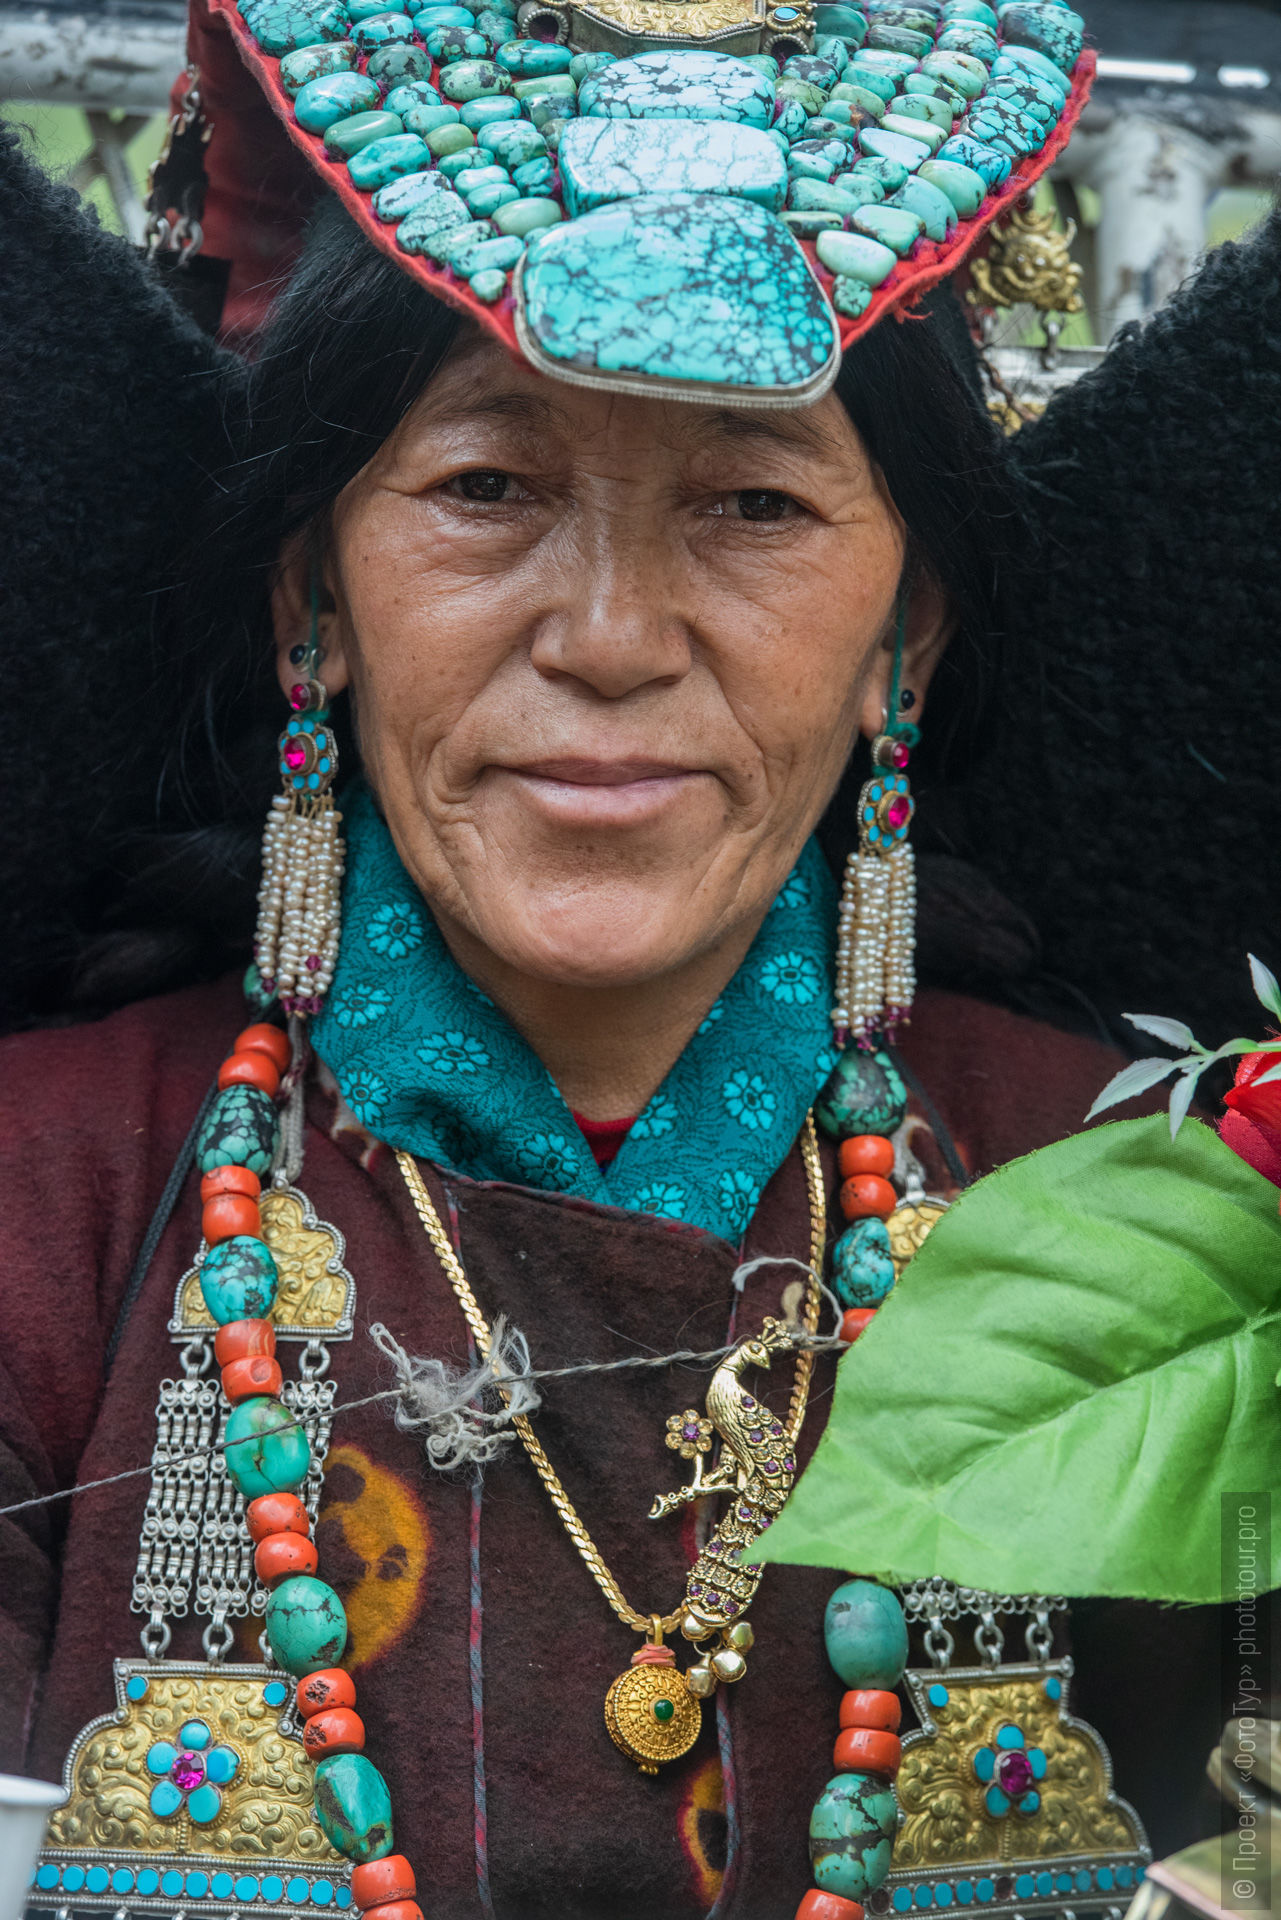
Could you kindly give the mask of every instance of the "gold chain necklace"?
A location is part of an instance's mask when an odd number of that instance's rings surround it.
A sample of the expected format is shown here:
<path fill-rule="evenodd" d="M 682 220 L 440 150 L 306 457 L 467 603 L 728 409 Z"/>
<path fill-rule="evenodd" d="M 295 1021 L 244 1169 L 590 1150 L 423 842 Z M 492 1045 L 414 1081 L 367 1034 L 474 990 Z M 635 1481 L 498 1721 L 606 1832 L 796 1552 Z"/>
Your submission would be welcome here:
<path fill-rule="evenodd" d="M 742 1563 L 742 1551 L 754 1542 L 784 1503 L 795 1472 L 795 1448 L 805 1416 L 815 1356 L 807 1346 L 796 1351 L 796 1369 L 786 1422 L 780 1422 L 742 1386 L 741 1375 L 748 1366 L 769 1367 L 773 1353 L 796 1350 L 793 1332 L 779 1320 L 766 1319 L 760 1335 L 741 1341 L 715 1370 L 708 1388 L 704 1417 L 689 1408 L 668 1420 L 667 1445 L 694 1461 L 693 1479 L 675 1493 L 656 1497 L 650 1517 L 659 1518 L 690 1501 L 717 1492 L 731 1495 L 730 1505 L 689 1572 L 683 1605 L 669 1615 L 643 1615 L 630 1605 L 578 1514 L 527 1416 L 514 1415 L 512 1422 L 570 1539 L 618 1619 L 648 1637 L 628 1668 L 611 1686 L 605 1704 L 606 1723 L 615 1743 L 647 1773 L 690 1750 L 701 1726 L 701 1702 L 720 1682 L 741 1679 L 754 1634 L 744 1615 L 760 1581 L 761 1567 Z M 395 1155 L 416 1211 L 483 1358 L 490 1357 L 493 1336 L 414 1159 L 402 1149 Z M 816 1334 L 822 1299 L 820 1280 L 826 1240 L 826 1196 L 812 1112 L 800 1136 L 811 1220 L 810 1261 L 800 1319 L 803 1334 Z M 662 1636 L 678 1627 L 699 1648 L 696 1664 L 682 1676 Z M 709 1474 L 702 1469 L 715 1430 L 722 1442 L 721 1460 Z M 720 1644 L 702 1649 L 716 1635 Z"/>

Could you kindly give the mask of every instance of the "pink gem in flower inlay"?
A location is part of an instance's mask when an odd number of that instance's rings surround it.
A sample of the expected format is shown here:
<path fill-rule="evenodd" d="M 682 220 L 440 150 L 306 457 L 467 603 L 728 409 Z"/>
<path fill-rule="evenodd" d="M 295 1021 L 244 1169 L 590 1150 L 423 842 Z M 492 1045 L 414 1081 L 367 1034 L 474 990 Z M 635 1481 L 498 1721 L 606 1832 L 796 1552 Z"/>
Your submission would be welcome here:
<path fill-rule="evenodd" d="M 996 1779 L 1002 1790 L 1015 1801 L 1031 1789 L 1034 1783 L 1033 1765 L 1023 1751 L 1011 1751 L 1001 1755 L 996 1764 Z"/>
<path fill-rule="evenodd" d="M 190 1792 L 200 1785 L 205 1776 L 205 1763 L 198 1753 L 188 1750 L 180 1753 L 175 1760 L 171 1769 L 171 1777 L 175 1785 L 183 1792 Z"/>
<path fill-rule="evenodd" d="M 907 824 L 911 809 L 910 802 L 906 796 L 898 795 L 889 803 L 886 813 L 886 818 L 890 827 L 896 831 Z"/>
<path fill-rule="evenodd" d="M 295 742 L 285 748 L 283 756 L 285 764 L 292 770 L 298 771 L 306 764 L 306 749 L 301 743 Z"/>

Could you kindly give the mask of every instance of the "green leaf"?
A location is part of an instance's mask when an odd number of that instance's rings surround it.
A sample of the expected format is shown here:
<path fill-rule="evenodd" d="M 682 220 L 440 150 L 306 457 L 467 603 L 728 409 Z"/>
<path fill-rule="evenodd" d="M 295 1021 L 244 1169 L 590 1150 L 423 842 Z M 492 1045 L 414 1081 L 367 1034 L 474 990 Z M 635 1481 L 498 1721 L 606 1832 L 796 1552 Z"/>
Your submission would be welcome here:
<path fill-rule="evenodd" d="M 1153 1015 L 1135 1015 L 1126 1013 L 1122 1017 L 1130 1024 L 1174 1047 L 1192 1051 L 1202 1051 L 1190 1028 L 1183 1022 L 1163 1016 Z"/>
<path fill-rule="evenodd" d="M 985 1589 L 1208 1602 L 1225 1597 L 1234 1570 L 1220 1568 L 1220 1495 L 1281 1487 L 1281 1413 L 1275 1383 L 1281 1361 L 1281 1232 L 1277 1190 L 1195 1120 L 1171 1143 L 1164 1117 L 1114 1123 L 1044 1149 L 975 1183 L 943 1218 L 840 1367 L 829 1425 L 791 1499 L 758 1548 L 759 1558 L 854 1570 L 889 1582 L 934 1576 Z M 1281 1584 L 1281 1527 L 1276 1528 L 1271 1584 Z"/>
<path fill-rule="evenodd" d="M 1119 1071 L 1100 1093 L 1084 1119 L 1089 1121 L 1108 1108 L 1144 1093 L 1174 1072 L 1180 1063 L 1176 1060 L 1160 1058 L 1147 1058 L 1132 1063 Z"/>
<path fill-rule="evenodd" d="M 1169 1116 L 1171 1139 L 1176 1139 L 1186 1118 L 1196 1090 L 1197 1082 L 1204 1068 L 1204 1064 L 1199 1063 L 1194 1067 L 1184 1070 L 1171 1092 L 1169 1103 Z"/>
<path fill-rule="evenodd" d="M 1248 954 L 1252 983 L 1256 996 L 1264 1007 L 1275 1016 L 1281 1020 L 1281 985 L 1272 971 L 1254 956 Z"/>

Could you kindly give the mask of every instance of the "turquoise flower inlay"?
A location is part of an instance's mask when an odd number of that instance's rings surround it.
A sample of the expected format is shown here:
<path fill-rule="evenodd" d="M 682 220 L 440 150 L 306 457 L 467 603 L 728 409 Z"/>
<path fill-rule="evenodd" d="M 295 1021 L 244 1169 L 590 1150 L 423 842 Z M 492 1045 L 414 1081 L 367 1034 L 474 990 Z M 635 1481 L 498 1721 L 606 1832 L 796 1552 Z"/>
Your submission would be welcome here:
<path fill-rule="evenodd" d="M 371 916 L 364 936 L 373 950 L 391 959 L 403 958 L 423 944 L 424 932 L 419 910 L 410 902 L 396 901 L 382 906 Z"/>
<path fill-rule="evenodd" d="M 177 1745 L 165 1740 L 153 1743 L 146 1755 L 147 1770 L 157 1780 L 148 1797 L 151 1810 L 160 1819 L 172 1818 L 185 1811 L 195 1826 L 207 1826 L 217 1818 L 222 1808 L 222 1789 L 232 1780 L 239 1766 L 239 1755 L 230 1746 L 211 1744 L 212 1734 L 207 1722 L 192 1719 L 180 1728 Z"/>
<path fill-rule="evenodd" d="M 391 1005 L 391 996 L 382 989 L 361 983 L 357 983 L 341 990 L 334 998 L 334 1012 L 339 1024 L 345 1027 L 361 1027 L 380 1017 Z"/>
<path fill-rule="evenodd" d="M 635 1196 L 635 1204 L 640 1211 L 679 1219 L 683 1217 L 685 1198 L 684 1189 L 673 1183 L 655 1182 L 640 1188 Z"/>
<path fill-rule="evenodd" d="M 744 1229 L 759 1204 L 761 1189 L 758 1181 L 741 1168 L 721 1174 L 717 1187 L 717 1197 L 728 1222 L 728 1230 L 735 1235 Z"/>
<path fill-rule="evenodd" d="M 784 1004 L 807 1005 L 823 992 L 824 984 L 822 971 L 813 959 L 803 953 L 790 951 L 768 960 L 761 970 L 761 985 L 765 991 Z"/>
<path fill-rule="evenodd" d="M 534 1184 L 555 1187 L 559 1179 L 572 1173 L 576 1156 L 569 1140 L 561 1134 L 533 1133 L 516 1154 L 523 1171 Z"/>
<path fill-rule="evenodd" d="M 976 1779 L 985 1786 L 984 1805 L 991 1818 L 1003 1819 L 1012 1809 L 1025 1816 L 1034 1814 L 1040 1807 L 1041 1797 L 1035 1784 L 1044 1778 L 1047 1770 L 1046 1754 L 1038 1747 L 1028 1747 L 1023 1730 L 1012 1721 L 998 1728 L 994 1745 L 980 1747 L 973 1755 L 973 1766 Z"/>
<path fill-rule="evenodd" d="M 730 1076 L 723 1090 L 724 1105 L 729 1115 L 751 1130 L 768 1130 L 772 1125 L 777 1106 L 777 1096 L 768 1088 L 761 1074 L 749 1074 L 746 1069 L 740 1069 Z"/>
<path fill-rule="evenodd" d="M 418 1058 L 428 1067 L 440 1074 L 474 1074 L 491 1065 L 490 1055 L 478 1040 L 458 1030 L 451 1030 L 431 1036 L 418 1051 Z"/>
<path fill-rule="evenodd" d="M 390 1095 L 388 1083 L 379 1074 L 368 1069 L 357 1069 L 348 1080 L 345 1091 L 348 1106 L 357 1119 L 370 1126 L 375 1126 L 387 1106 Z"/>
<path fill-rule="evenodd" d="M 674 1101 L 660 1094 L 651 1099 L 643 1114 L 634 1122 L 631 1132 L 633 1137 L 641 1139 L 657 1138 L 671 1132 L 678 1118 L 678 1110 Z"/>

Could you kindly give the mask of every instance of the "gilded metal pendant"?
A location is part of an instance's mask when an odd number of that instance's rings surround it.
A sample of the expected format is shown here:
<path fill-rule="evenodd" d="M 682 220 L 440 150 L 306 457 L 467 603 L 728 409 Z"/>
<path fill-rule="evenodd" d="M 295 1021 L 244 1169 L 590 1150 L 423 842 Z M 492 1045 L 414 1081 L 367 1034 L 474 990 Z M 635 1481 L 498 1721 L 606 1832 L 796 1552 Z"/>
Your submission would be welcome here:
<path fill-rule="evenodd" d="M 701 1703 L 690 1693 L 684 1676 L 677 1670 L 670 1650 L 647 1643 L 631 1666 L 613 1682 L 605 1699 L 606 1726 L 616 1745 L 645 1773 L 656 1774 L 660 1765 L 680 1758 L 692 1748 L 701 1728 Z M 649 1653 L 667 1658 L 645 1658 Z"/>

